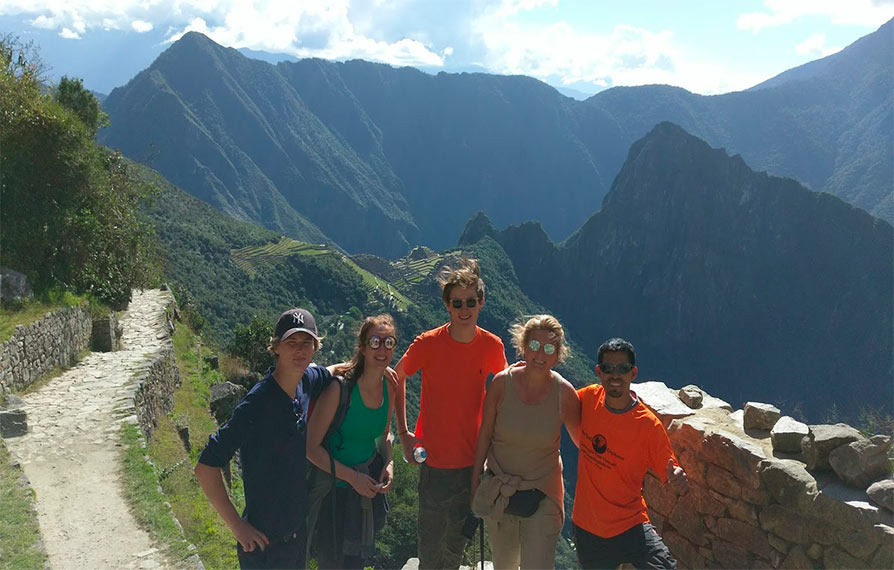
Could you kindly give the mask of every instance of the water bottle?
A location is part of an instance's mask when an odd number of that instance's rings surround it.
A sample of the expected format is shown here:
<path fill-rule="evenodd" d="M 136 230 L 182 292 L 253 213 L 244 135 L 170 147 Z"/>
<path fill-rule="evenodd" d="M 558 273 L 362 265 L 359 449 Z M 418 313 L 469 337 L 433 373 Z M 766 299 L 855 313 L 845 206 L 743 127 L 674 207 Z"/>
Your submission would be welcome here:
<path fill-rule="evenodd" d="M 416 462 L 421 464 L 426 461 L 427 457 L 427 453 L 425 448 L 420 445 L 415 448 L 413 452 L 413 456 Z"/>

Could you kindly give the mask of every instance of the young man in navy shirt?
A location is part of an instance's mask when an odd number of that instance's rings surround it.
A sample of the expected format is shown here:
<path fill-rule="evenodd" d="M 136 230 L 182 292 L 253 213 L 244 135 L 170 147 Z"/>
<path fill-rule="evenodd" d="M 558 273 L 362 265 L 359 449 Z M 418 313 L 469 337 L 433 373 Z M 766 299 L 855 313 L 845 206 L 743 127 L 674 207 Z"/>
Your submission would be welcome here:
<path fill-rule="evenodd" d="M 277 322 L 270 349 L 276 359 L 275 368 L 253 387 L 235 409 L 229 421 L 211 436 L 198 461 L 195 474 L 207 498 L 231 530 L 237 541 L 237 552 L 241 568 L 306 568 L 305 551 L 307 539 L 305 521 L 308 503 L 306 483 L 306 426 L 309 401 L 319 396 L 332 378 L 326 368 L 311 363 L 314 354 L 321 346 L 314 318 L 308 310 L 297 308 L 283 313 Z M 241 455 L 246 506 L 241 518 L 228 495 L 222 479 L 222 471 L 238 449 Z"/>

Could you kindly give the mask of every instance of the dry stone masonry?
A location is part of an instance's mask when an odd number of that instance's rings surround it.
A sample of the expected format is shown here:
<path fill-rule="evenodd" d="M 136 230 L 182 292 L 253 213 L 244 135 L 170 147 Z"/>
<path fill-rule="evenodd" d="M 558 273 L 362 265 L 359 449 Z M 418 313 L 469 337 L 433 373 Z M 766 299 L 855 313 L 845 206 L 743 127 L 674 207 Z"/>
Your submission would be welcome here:
<path fill-rule="evenodd" d="M 92 321 L 89 307 L 85 304 L 78 306 L 59 309 L 26 326 L 20 325 L 16 327 L 11 338 L 0 344 L 0 392 L 5 393 L 24 390 L 35 381 L 57 368 L 71 366 L 80 354 L 90 347 L 92 329 Z"/>
<path fill-rule="evenodd" d="M 159 417 L 172 410 L 174 390 L 180 382 L 169 334 L 174 301 L 170 292 L 151 290 L 136 293 L 122 321 L 124 331 L 119 352 L 92 352 L 76 365 L 37 390 L 22 397 L 22 408 L 28 413 L 29 427 L 26 434 L 6 439 L 9 449 L 22 466 L 35 491 L 38 518 L 51 566 L 58 568 L 119 568 L 150 569 L 168 567 L 170 563 L 136 524 L 122 495 L 120 483 L 119 433 L 123 423 L 138 424 L 148 439 L 157 425 Z M 90 338 L 88 318 L 85 338 Z M 108 549 L 97 545 L 113 545 Z"/>
<path fill-rule="evenodd" d="M 649 474 L 644 483 L 644 494 L 654 522 L 683 568 L 894 568 L 894 483 L 890 471 L 891 438 L 886 435 L 867 437 L 845 424 L 808 426 L 780 413 L 775 406 L 751 402 L 736 412 L 726 403 L 702 393 L 700 406 L 692 385 L 678 392 L 657 381 L 634 384 L 633 389 L 666 425 L 673 447 L 690 480 L 688 492 L 680 496 Z"/>

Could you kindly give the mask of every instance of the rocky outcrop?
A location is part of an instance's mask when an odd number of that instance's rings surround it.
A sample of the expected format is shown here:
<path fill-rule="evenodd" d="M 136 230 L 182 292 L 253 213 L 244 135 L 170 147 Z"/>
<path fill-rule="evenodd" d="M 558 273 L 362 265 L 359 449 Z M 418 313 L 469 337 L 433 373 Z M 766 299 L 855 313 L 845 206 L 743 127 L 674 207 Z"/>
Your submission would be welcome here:
<path fill-rule="evenodd" d="M 681 496 L 649 474 L 643 487 L 651 518 L 682 567 L 699 568 L 844 568 L 889 568 L 894 560 L 894 518 L 889 454 L 891 443 L 886 435 L 868 438 L 849 426 L 805 425 L 787 417 L 779 418 L 779 410 L 765 404 L 748 403 L 751 410 L 732 412 L 720 406 L 693 409 L 685 404 L 686 398 L 656 381 L 632 386 L 644 403 L 653 409 L 666 426 L 677 457 L 689 476 L 689 490 Z M 682 416 L 680 405 L 689 408 L 689 413 Z"/>

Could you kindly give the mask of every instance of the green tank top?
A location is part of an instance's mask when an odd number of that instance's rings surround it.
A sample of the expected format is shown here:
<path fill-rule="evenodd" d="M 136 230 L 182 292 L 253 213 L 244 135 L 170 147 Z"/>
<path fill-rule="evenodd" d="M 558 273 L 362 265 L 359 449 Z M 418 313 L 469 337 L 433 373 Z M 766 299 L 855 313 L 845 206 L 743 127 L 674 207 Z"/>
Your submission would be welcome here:
<path fill-rule="evenodd" d="M 356 383 L 352 391 L 350 405 L 339 430 L 333 437 L 335 459 L 348 466 L 363 463 L 372 457 L 375 451 L 375 439 L 383 434 L 388 418 L 389 403 L 387 386 L 383 377 L 382 381 L 383 397 L 381 406 L 374 409 L 367 408 L 363 402 L 359 387 Z"/>

